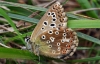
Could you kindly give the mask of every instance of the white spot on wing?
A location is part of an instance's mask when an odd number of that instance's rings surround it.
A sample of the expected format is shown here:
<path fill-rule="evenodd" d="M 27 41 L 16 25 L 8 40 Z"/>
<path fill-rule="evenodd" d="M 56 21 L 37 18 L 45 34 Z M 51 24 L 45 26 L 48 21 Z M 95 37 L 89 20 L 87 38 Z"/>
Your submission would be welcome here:
<path fill-rule="evenodd" d="M 64 21 L 67 21 L 67 17 L 66 18 L 65 16 Z"/>
<path fill-rule="evenodd" d="M 78 42 L 74 44 L 76 45 L 77 46 L 78 46 Z"/>
<path fill-rule="evenodd" d="M 63 31 L 66 32 L 66 30 Z"/>
<path fill-rule="evenodd" d="M 63 12 L 62 15 L 65 16 L 65 12 Z"/>
<path fill-rule="evenodd" d="M 65 42 L 64 39 L 61 39 L 61 42 L 64 43 Z"/>
<path fill-rule="evenodd" d="M 64 38 L 66 35 L 66 33 L 63 33 Z"/>
<path fill-rule="evenodd" d="M 50 37 L 51 42 L 54 42 L 55 37 L 54 39 L 54 37 Z"/>
<path fill-rule="evenodd" d="M 47 16 L 51 16 L 51 12 L 48 12 Z"/>
<path fill-rule="evenodd" d="M 71 52 L 70 55 L 71 56 L 75 53 L 73 52 Z"/>
<path fill-rule="evenodd" d="M 69 42 L 71 40 L 69 39 L 64 39 L 65 42 Z"/>
<path fill-rule="evenodd" d="M 63 26 L 66 27 L 66 23 L 63 23 Z"/>
<path fill-rule="evenodd" d="M 46 36 L 44 35 L 41 36 L 42 39 L 46 39 Z"/>
<path fill-rule="evenodd" d="M 71 51 L 67 49 L 66 48 L 66 53 L 69 53 Z"/>
<path fill-rule="evenodd" d="M 48 31 L 49 34 L 53 34 L 53 31 L 51 30 Z"/>
<path fill-rule="evenodd" d="M 73 50 L 74 53 L 76 50 L 76 46 Z"/>
<path fill-rule="evenodd" d="M 57 19 L 56 18 L 52 18 L 52 22 L 55 22 Z"/>
<path fill-rule="evenodd" d="M 55 34 L 58 35 L 59 35 L 59 31 L 55 31 Z"/>
<path fill-rule="evenodd" d="M 62 43 L 67 42 L 71 41 L 69 40 L 71 39 L 66 39 L 66 37 L 64 38 L 63 36 L 63 39 L 61 41 Z"/>
<path fill-rule="evenodd" d="M 58 6 L 61 8 L 62 8 L 62 5 Z"/>
<path fill-rule="evenodd" d="M 47 44 L 51 43 L 49 42 L 51 41 L 47 40 Z"/>
<path fill-rule="evenodd" d="M 57 46 L 60 46 L 60 43 L 57 43 Z"/>
<path fill-rule="evenodd" d="M 48 45 L 49 48 L 52 48 L 52 45 Z"/>
<path fill-rule="evenodd" d="M 44 21 L 43 24 L 45 26 L 49 25 L 48 24 L 48 21 Z"/>
<path fill-rule="evenodd" d="M 52 28 L 55 28 L 56 26 L 56 24 L 55 23 L 51 23 L 49 26 Z"/>
<path fill-rule="evenodd" d="M 42 27 L 41 30 L 44 30 L 46 28 Z"/>

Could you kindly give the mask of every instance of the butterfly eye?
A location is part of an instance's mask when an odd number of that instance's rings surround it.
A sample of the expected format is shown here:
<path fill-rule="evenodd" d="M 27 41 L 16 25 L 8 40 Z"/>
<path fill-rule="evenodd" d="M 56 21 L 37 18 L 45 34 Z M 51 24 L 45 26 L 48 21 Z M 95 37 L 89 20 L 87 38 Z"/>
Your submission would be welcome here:
<path fill-rule="evenodd" d="M 29 37 L 25 37 L 25 42 L 29 42 L 28 43 L 30 42 L 30 38 Z"/>

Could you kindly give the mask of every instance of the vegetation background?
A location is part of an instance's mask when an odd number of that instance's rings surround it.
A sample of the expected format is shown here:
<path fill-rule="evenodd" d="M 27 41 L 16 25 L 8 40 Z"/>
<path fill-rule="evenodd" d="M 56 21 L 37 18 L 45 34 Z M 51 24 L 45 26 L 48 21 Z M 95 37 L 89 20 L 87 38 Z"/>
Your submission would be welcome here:
<path fill-rule="evenodd" d="M 100 55 L 99 57 L 100 49 L 100 19 L 99 21 L 100 15 L 100 11 L 99 13 L 100 7 L 100 0 L 0 0 L 0 46 L 1 44 L 0 51 L 0 64 L 35 64 L 39 63 L 44 64 L 100 64 Z M 24 41 L 24 39 L 26 36 L 30 36 L 36 25 L 40 19 L 47 10 L 50 5 L 51 2 L 55 2 L 56 1 L 60 1 L 63 6 L 65 10 L 66 14 L 66 15 L 68 18 L 68 27 L 74 29 L 77 33 L 78 38 L 79 36 L 79 45 L 76 52 L 75 53 L 72 57 L 63 61 L 56 59 L 46 57 L 42 56 L 41 57 L 39 62 L 39 56 L 36 56 L 32 53 L 27 50 L 22 50 L 26 44 Z"/>

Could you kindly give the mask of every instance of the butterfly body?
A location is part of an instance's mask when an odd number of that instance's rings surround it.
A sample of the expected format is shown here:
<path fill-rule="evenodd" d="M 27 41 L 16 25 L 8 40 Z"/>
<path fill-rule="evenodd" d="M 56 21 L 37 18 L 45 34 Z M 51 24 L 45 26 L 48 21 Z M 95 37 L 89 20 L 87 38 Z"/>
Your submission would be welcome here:
<path fill-rule="evenodd" d="M 44 55 L 49 57 L 58 58 L 63 58 L 67 57 L 72 56 L 75 51 L 77 46 L 78 46 L 78 39 L 75 32 L 71 29 L 66 27 L 67 22 L 65 21 L 67 21 L 67 17 L 65 15 L 64 10 L 60 4 L 61 3 L 57 2 L 56 3 L 52 5 L 49 9 L 44 15 L 39 22 L 33 32 L 30 39 L 32 45 L 32 49 L 35 54 L 37 55 L 41 54 L 39 55 Z"/>

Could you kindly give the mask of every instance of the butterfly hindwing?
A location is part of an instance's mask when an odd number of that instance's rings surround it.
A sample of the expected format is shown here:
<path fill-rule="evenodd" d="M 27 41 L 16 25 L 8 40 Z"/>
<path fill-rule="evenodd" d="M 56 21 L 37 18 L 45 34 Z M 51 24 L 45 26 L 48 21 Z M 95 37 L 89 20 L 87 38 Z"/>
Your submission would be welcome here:
<path fill-rule="evenodd" d="M 78 44 L 78 40 L 76 36 L 76 34 L 72 29 L 68 28 L 63 28 L 58 30 L 56 29 L 50 30 L 43 33 L 38 37 L 40 37 L 39 40 L 41 40 L 42 44 L 41 42 L 41 45 L 44 45 L 39 48 L 41 49 L 40 52 L 41 54 L 47 56 L 55 58 L 61 58 L 67 56 L 67 57 L 72 56 L 75 51 Z M 44 46 L 48 46 L 46 47 L 44 49 Z M 46 44 L 43 44 L 44 43 Z"/>

